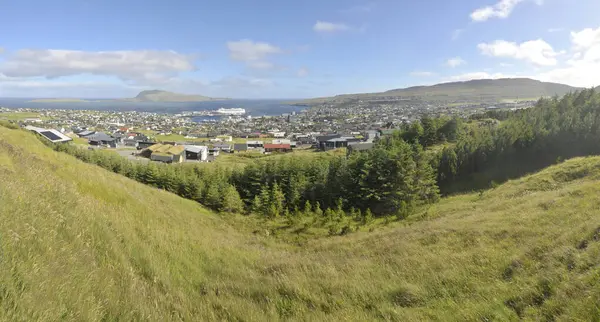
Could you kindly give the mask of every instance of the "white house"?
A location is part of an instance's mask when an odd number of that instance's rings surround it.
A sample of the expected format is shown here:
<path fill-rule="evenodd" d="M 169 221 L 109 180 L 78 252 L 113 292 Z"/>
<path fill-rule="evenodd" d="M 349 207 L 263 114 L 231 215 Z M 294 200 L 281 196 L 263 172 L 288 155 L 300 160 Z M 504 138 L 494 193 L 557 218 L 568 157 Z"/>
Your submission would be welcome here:
<path fill-rule="evenodd" d="M 185 149 L 186 157 L 187 160 L 193 160 L 206 161 L 208 157 L 208 148 L 209 147 L 205 146 L 185 145 Z"/>

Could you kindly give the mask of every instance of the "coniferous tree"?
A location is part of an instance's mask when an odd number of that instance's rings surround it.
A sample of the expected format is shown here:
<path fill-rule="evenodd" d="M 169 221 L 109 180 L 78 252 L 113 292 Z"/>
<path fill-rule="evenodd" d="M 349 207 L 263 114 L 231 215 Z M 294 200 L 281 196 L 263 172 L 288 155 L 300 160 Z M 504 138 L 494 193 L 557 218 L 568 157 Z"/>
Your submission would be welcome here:
<path fill-rule="evenodd" d="M 227 185 L 223 193 L 223 198 L 221 202 L 221 211 L 229 212 L 234 213 L 239 213 L 243 212 L 244 208 L 244 204 L 240 196 L 235 187 L 231 185 Z"/>

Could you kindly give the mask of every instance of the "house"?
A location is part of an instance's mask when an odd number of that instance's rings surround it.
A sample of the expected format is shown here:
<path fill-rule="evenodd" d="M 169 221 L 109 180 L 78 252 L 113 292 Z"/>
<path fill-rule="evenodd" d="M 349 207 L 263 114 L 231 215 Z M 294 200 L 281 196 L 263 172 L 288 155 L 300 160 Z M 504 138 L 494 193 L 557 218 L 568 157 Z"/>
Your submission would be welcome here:
<path fill-rule="evenodd" d="M 209 158 L 210 160 L 211 155 L 213 160 L 219 155 L 220 151 L 220 149 L 216 148 L 214 146 L 210 148 L 209 147 L 208 153 L 209 151 Z"/>
<path fill-rule="evenodd" d="M 162 144 L 158 143 L 151 146 L 147 149 L 150 153 L 150 160 L 168 163 L 182 163 L 185 159 L 185 147 L 180 145 L 176 146 L 167 144 Z"/>
<path fill-rule="evenodd" d="M 105 133 L 101 132 L 97 132 L 93 134 L 83 137 L 89 140 L 88 141 L 90 145 L 99 146 L 107 146 L 115 148 L 117 143 L 115 138 Z"/>
<path fill-rule="evenodd" d="M 372 149 L 375 145 L 374 143 L 368 142 L 360 142 L 356 143 L 352 143 L 348 144 L 347 149 L 347 153 L 348 155 L 354 152 L 367 151 Z"/>
<path fill-rule="evenodd" d="M 264 148 L 264 142 L 262 141 L 248 141 L 246 142 L 248 149 Z"/>
<path fill-rule="evenodd" d="M 216 137 L 218 138 L 216 139 L 220 139 L 221 142 L 232 142 L 233 140 L 232 136 L 225 135 L 221 135 Z"/>
<path fill-rule="evenodd" d="M 207 161 L 208 155 L 208 148 L 209 147 L 205 146 L 185 145 L 185 154 L 186 160 L 192 160 Z"/>
<path fill-rule="evenodd" d="M 345 147 L 347 147 L 349 143 L 356 142 L 360 142 L 360 139 L 359 139 L 352 137 L 339 137 L 337 138 L 333 138 L 329 140 L 323 141 L 320 142 L 320 144 L 319 148 L 324 151 L 334 149 Z"/>
<path fill-rule="evenodd" d="M 292 151 L 290 144 L 266 144 L 265 143 L 264 148 L 265 153 L 277 152 L 281 152 L 283 153 Z"/>
<path fill-rule="evenodd" d="M 372 141 L 381 135 L 380 134 L 378 131 L 374 130 L 369 130 L 365 132 L 365 137 L 367 141 Z"/>
<path fill-rule="evenodd" d="M 86 137 L 92 135 L 96 133 L 95 131 L 88 130 L 84 130 L 80 132 L 76 132 L 77 135 L 81 138 Z"/>
<path fill-rule="evenodd" d="M 72 141 L 72 138 L 69 137 L 65 135 L 59 131 L 54 129 L 48 129 L 40 128 L 32 126 L 26 126 L 25 129 L 34 132 L 53 143 L 60 143 Z"/>
<path fill-rule="evenodd" d="M 273 141 L 272 139 L 272 144 L 291 144 L 291 140 L 287 139 L 274 139 Z"/>
<path fill-rule="evenodd" d="M 234 152 L 243 152 L 248 150 L 248 144 L 246 143 L 237 143 L 235 144 L 234 145 L 234 149 L 233 147 Z"/>
<path fill-rule="evenodd" d="M 312 144 L 314 143 L 314 139 L 309 135 L 297 135 L 296 137 L 297 143 L 303 145 Z"/>
<path fill-rule="evenodd" d="M 140 142 L 146 142 L 150 139 L 148 137 L 142 134 L 128 133 L 124 139 L 123 137 L 122 143 L 126 146 L 136 147 L 138 146 Z"/>
<path fill-rule="evenodd" d="M 321 147 L 323 142 L 333 139 L 342 137 L 341 136 L 341 134 L 328 134 L 330 135 L 325 135 L 317 136 L 315 140 L 318 147 Z"/>
<path fill-rule="evenodd" d="M 230 144 L 215 144 L 214 143 L 213 148 L 218 149 L 223 152 L 230 153 L 232 152 L 232 145 Z"/>
<path fill-rule="evenodd" d="M 274 138 L 284 138 L 285 136 L 285 132 L 279 131 L 275 131 L 270 133 L 272 134 Z"/>

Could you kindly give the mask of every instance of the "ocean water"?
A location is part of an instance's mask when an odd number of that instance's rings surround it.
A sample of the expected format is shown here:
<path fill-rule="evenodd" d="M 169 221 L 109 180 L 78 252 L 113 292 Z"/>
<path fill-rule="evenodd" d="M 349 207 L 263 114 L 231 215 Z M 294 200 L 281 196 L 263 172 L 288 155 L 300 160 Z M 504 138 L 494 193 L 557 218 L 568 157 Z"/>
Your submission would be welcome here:
<path fill-rule="evenodd" d="M 287 105 L 282 103 L 284 100 L 237 100 L 194 102 L 170 103 L 144 102 L 122 102 L 111 100 L 94 100 L 90 102 L 45 103 L 35 102 L 31 102 L 31 99 L 13 98 L 0 98 L 0 107 L 15 108 L 54 109 L 93 110 L 124 111 L 141 111 L 163 113 L 178 113 L 186 111 L 193 111 L 216 110 L 220 108 L 242 108 L 246 109 L 247 115 L 255 116 L 274 116 L 286 113 L 299 112 L 306 108 L 304 107 Z"/>

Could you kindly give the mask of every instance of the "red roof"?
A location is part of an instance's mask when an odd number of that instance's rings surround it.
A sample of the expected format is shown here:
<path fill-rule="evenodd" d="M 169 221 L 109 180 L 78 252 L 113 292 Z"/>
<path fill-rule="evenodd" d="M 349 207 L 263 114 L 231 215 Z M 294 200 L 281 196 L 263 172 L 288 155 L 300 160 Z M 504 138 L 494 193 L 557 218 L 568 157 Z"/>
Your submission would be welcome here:
<path fill-rule="evenodd" d="M 291 149 L 291 145 L 289 144 L 264 144 L 264 148 L 267 149 Z"/>

